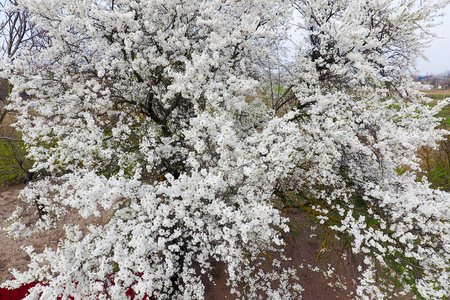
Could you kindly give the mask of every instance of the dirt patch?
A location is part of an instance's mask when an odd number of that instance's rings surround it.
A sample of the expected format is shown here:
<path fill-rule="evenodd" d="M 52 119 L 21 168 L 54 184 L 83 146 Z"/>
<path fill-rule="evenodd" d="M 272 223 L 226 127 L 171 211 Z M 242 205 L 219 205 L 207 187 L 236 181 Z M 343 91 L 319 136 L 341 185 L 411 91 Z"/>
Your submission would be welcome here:
<path fill-rule="evenodd" d="M 60 239 L 64 237 L 64 232 L 63 225 L 68 223 L 73 224 L 79 224 L 81 230 L 86 230 L 88 224 L 95 223 L 105 224 L 107 221 L 107 212 L 103 212 L 102 216 L 98 218 L 93 217 L 89 219 L 84 219 L 79 215 L 75 213 L 70 213 L 62 218 L 58 223 L 55 229 L 36 234 L 28 238 L 13 239 L 9 238 L 4 230 L 0 230 L 0 283 L 14 278 L 8 269 L 14 268 L 25 272 L 30 259 L 24 250 L 21 249 L 21 246 L 25 246 L 32 245 L 37 253 L 42 252 L 45 247 L 57 248 L 56 247 Z M 19 191 L 25 186 L 22 184 L 9 187 L 2 187 L 0 194 L 0 207 L 2 208 L 0 212 L 0 228 L 4 229 L 8 224 L 7 220 L 11 215 L 18 205 L 24 207 L 25 204 L 18 198 Z M 25 215 L 23 220 L 26 225 L 30 225 L 37 220 L 38 216 L 37 208 L 30 210 L 29 215 Z"/>
<path fill-rule="evenodd" d="M 291 233 L 285 237 L 286 245 L 284 248 L 284 255 L 291 258 L 291 260 L 282 262 L 283 267 L 293 267 L 297 270 L 298 282 L 304 290 L 302 296 L 304 300 L 329 300 L 336 299 L 340 300 L 353 299 L 355 294 L 358 273 L 356 268 L 358 264 L 357 258 L 348 253 L 344 248 L 341 241 L 336 241 L 332 235 L 328 234 L 318 227 L 314 228 L 313 223 L 307 219 L 305 215 L 294 209 L 287 212 L 291 220 Z M 236 297 L 230 294 L 229 289 L 226 285 L 227 277 L 224 264 L 220 263 L 215 265 L 216 269 L 211 274 L 216 284 L 205 281 L 205 299 L 236 299 Z M 268 253 L 268 257 L 280 260 L 280 256 L 276 253 Z M 333 269 L 333 273 L 325 273 L 330 267 Z M 270 259 L 267 259 L 267 265 L 270 265 Z"/>
<path fill-rule="evenodd" d="M 13 240 L 8 238 L 5 231 L 4 233 L 3 229 L 0 233 L 0 282 L 7 280 L 12 279 L 12 275 L 8 271 L 9 268 L 15 268 L 24 271 L 27 269 L 27 265 L 29 261 L 29 258 L 25 252 L 20 248 L 22 245 L 33 244 L 38 248 L 42 248 L 47 244 L 51 245 L 52 241 L 48 240 L 30 239 Z M 6 189 L 0 193 L 0 204 L 1 208 L 0 213 L 0 225 L 2 228 L 7 225 L 6 220 L 12 213 L 20 203 L 17 197 L 18 193 L 23 187 L 23 185 L 17 185 Z"/>
<path fill-rule="evenodd" d="M 357 266 L 360 262 L 343 246 L 343 242 L 337 239 L 332 233 L 314 225 L 314 223 L 307 218 L 309 217 L 295 209 L 291 209 L 287 212 L 291 222 L 291 231 L 290 236 L 286 237 L 287 246 L 285 248 L 286 256 L 293 258 L 288 265 L 296 267 L 300 283 L 305 290 L 302 294 L 303 298 L 309 300 L 348 299 L 352 299 L 355 292 L 358 273 Z M 331 269 L 333 272 L 326 272 Z"/>
<path fill-rule="evenodd" d="M 291 261 L 283 263 L 296 268 L 301 285 L 305 290 L 302 295 L 305 300 L 351 299 L 356 287 L 356 262 L 336 243 L 331 236 L 319 228 L 311 230 L 312 223 L 297 211 L 293 210 L 288 213 L 293 221 L 291 234 L 286 237 L 287 245 L 285 249 L 286 256 L 291 257 Z M 80 217 L 71 216 L 61 221 L 60 228 L 36 235 L 26 239 L 13 240 L 8 238 L 3 230 L 0 234 L 0 283 L 13 278 L 7 269 L 14 268 L 24 272 L 30 259 L 20 247 L 22 245 L 33 245 L 38 253 L 46 246 L 56 247 L 58 241 L 63 235 L 62 224 L 69 221 L 83 223 L 87 222 Z M 206 295 L 205 299 L 236 299 L 229 293 L 229 289 L 226 285 L 227 277 L 223 263 L 218 265 L 212 275 L 216 284 L 207 283 L 205 289 Z M 24 185 L 17 185 L 3 190 L 0 194 L 0 226 L 4 228 L 7 219 L 18 205 L 23 205 L 17 196 Z M 324 275 L 324 270 L 331 266 L 335 269 L 332 274 Z M 31 222 L 34 216 L 30 216 L 27 220 Z"/>

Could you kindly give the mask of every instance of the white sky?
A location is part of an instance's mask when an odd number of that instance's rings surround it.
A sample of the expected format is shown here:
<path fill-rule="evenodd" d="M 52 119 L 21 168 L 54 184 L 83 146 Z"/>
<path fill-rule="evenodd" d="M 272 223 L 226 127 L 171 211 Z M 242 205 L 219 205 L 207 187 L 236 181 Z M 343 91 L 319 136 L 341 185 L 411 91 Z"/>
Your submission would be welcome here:
<path fill-rule="evenodd" d="M 419 60 L 417 67 L 420 75 L 425 75 L 430 74 L 437 75 L 450 70 L 450 5 L 445 10 L 446 14 L 441 20 L 443 23 L 439 26 L 435 28 L 435 32 L 442 38 L 434 40 L 431 44 L 429 48 L 425 50 L 425 54 L 428 56 L 429 62 L 423 60 Z"/>

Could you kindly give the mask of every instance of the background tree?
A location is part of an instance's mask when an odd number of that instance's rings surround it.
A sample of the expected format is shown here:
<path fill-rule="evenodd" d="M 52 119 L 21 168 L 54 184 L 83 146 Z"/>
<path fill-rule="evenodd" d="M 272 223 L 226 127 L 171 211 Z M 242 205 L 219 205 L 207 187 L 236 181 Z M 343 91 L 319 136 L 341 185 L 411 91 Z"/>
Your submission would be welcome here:
<path fill-rule="evenodd" d="M 24 48 L 39 48 L 44 40 L 44 34 L 36 29 L 33 24 L 29 19 L 30 17 L 28 11 L 20 11 L 15 8 L 17 5 L 17 0 L 2 0 L 0 4 L 0 56 L 4 59 L 12 59 Z M 2 101 L 1 108 L 2 109 L 0 122 L 2 122 L 7 112 L 5 109 L 7 102 L 3 92 L 0 100 Z M 11 88 L 8 83 L 6 84 L 8 93 Z"/>
<path fill-rule="evenodd" d="M 8 126 L 14 119 L 15 112 L 7 109 L 8 97 L 12 87 L 7 79 L 1 79 L 0 109 L 0 159 L 1 163 L 0 172 L 0 182 L 14 182 L 24 179 L 28 181 L 32 179 L 33 173 L 29 171 L 31 166 L 31 162 L 25 158 L 26 152 L 19 133 Z M 0 2 L 0 56 L 3 61 L 0 71 L 6 63 L 6 61 L 14 59 L 22 49 L 37 49 L 43 45 L 44 36 L 43 32 L 36 30 L 33 23 L 29 20 L 30 17 L 27 11 L 20 11 L 15 8 L 17 5 L 17 0 L 4 0 Z M 26 98 L 25 94 L 21 95 Z"/>

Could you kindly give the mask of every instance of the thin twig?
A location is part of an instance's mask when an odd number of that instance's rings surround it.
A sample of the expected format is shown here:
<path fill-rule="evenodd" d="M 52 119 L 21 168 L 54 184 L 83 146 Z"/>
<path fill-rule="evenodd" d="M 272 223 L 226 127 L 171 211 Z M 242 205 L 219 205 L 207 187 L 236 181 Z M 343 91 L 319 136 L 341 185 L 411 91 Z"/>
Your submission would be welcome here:
<path fill-rule="evenodd" d="M 23 142 L 23 140 L 21 139 L 15 139 L 4 136 L 0 136 L 1 141 L 2 140 L 5 140 L 11 142 Z"/>

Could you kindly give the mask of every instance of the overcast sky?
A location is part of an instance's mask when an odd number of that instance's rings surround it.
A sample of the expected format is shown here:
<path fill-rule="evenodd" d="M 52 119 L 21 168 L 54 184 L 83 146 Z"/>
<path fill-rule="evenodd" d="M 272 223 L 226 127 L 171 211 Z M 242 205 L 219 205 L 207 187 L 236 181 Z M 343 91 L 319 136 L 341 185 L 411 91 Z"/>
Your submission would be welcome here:
<path fill-rule="evenodd" d="M 443 23 L 438 27 L 437 27 L 435 31 L 441 38 L 433 41 L 430 46 L 425 52 L 428 57 L 429 61 L 420 60 L 417 67 L 418 67 L 420 75 L 434 74 L 435 75 L 448 71 L 450 71 L 450 6 L 445 9 L 446 15 L 442 19 Z"/>

